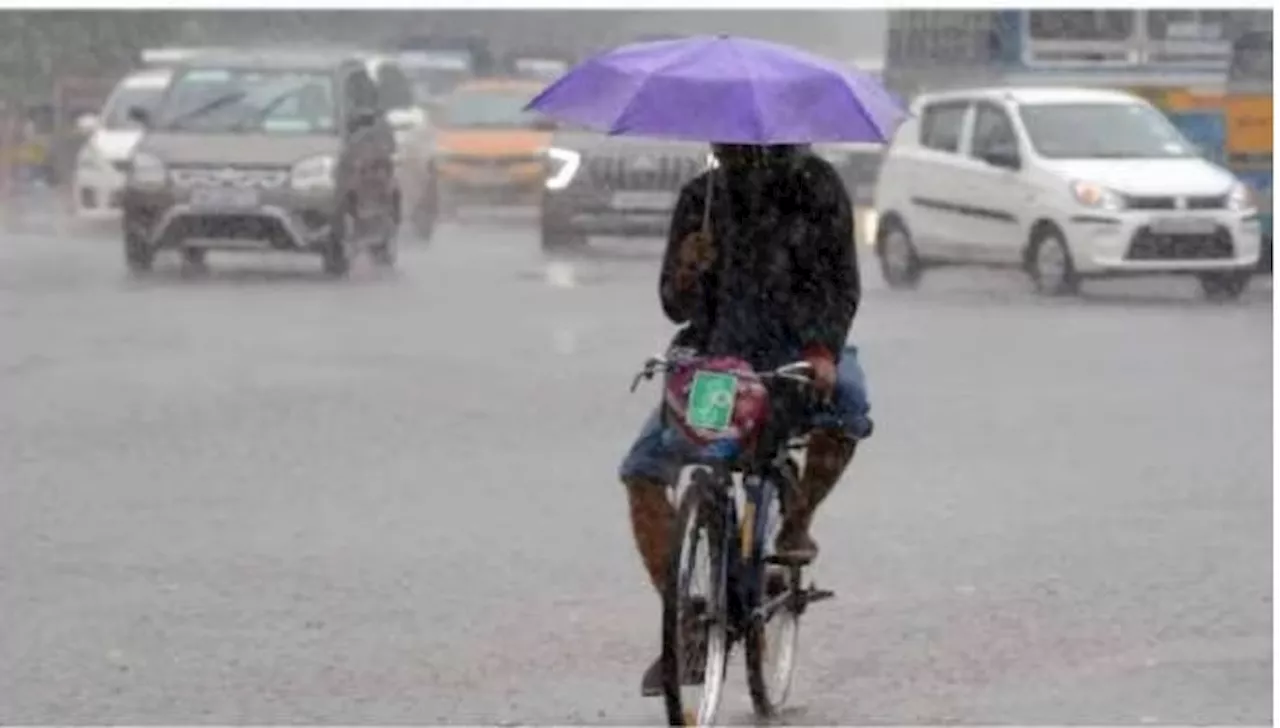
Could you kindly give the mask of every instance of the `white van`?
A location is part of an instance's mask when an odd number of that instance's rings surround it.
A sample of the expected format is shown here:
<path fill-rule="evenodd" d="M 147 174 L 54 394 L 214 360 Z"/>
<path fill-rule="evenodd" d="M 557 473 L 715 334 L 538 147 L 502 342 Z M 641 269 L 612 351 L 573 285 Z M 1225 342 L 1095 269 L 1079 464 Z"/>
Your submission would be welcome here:
<path fill-rule="evenodd" d="M 1138 97 L 1118 91 L 1059 88 L 994 88 L 923 95 L 914 102 L 911 117 L 899 127 L 881 168 L 875 198 L 878 219 L 875 246 L 885 280 L 893 287 L 914 287 L 928 267 L 938 265 L 1008 265 L 1024 267 L 1039 291 L 1051 296 L 1075 293 L 1084 277 L 1127 274 L 1190 274 L 1197 275 L 1208 298 L 1236 298 L 1243 292 L 1259 257 L 1261 230 L 1257 207 L 1248 187 L 1226 170 L 1207 161 L 1156 108 Z"/>
<path fill-rule="evenodd" d="M 124 187 L 126 163 L 143 134 L 143 129 L 127 117 L 131 107 L 153 108 L 162 96 L 172 77 L 171 70 L 158 68 L 134 72 L 122 79 L 110 95 L 99 113 L 78 119 L 78 127 L 88 135 L 77 156 L 73 187 L 75 213 L 78 218 L 89 221 L 119 220 L 121 214 L 121 201 Z"/>

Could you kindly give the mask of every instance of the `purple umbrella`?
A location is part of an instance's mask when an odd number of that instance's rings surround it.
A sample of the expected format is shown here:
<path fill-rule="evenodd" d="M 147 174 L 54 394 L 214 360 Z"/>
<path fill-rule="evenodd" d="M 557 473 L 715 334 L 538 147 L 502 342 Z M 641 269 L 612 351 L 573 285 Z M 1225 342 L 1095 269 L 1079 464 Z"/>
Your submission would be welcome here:
<path fill-rule="evenodd" d="M 555 119 L 614 134 L 710 142 L 769 144 L 828 142 L 886 142 L 906 112 L 877 80 L 860 72 L 844 70 L 832 63 L 794 48 L 747 38 L 705 36 L 626 45 L 582 62 L 544 90 L 526 107 Z"/>

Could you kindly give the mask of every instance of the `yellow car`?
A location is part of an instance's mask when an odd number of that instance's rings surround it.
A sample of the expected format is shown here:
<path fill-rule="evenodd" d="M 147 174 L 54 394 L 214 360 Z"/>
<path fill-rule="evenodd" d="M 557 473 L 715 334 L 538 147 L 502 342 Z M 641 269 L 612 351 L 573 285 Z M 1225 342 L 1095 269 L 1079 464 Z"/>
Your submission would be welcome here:
<path fill-rule="evenodd" d="M 542 194 L 545 171 L 544 152 L 550 139 L 552 127 L 535 115 L 524 111 L 524 107 L 543 87 L 536 81 L 508 79 L 489 79 L 465 83 L 433 105 L 432 121 L 436 129 L 436 167 L 442 211 L 448 212 L 465 203 L 506 204 L 537 204 Z"/>

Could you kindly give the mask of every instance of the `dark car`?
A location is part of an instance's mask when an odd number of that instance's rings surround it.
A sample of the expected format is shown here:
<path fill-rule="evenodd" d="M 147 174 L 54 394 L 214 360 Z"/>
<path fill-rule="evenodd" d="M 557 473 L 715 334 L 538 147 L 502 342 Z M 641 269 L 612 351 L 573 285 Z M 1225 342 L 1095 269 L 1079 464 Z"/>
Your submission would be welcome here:
<path fill-rule="evenodd" d="M 547 174 L 541 208 L 541 243 L 544 251 L 553 252 L 583 247 L 591 236 L 626 237 L 665 236 L 679 189 L 706 168 L 710 160 L 708 145 L 702 143 L 638 139 L 562 129 L 554 135 L 547 153 Z"/>
<path fill-rule="evenodd" d="M 134 271 L 149 270 L 157 250 L 178 248 L 189 262 L 201 262 L 207 249 L 255 247 L 321 255 L 326 273 L 344 275 L 354 254 L 368 250 L 376 263 L 390 266 L 395 262 L 400 200 L 394 169 L 395 139 L 381 108 L 377 89 L 361 56 L 324 53 L 243 53 L 232 56 L 205 56 L 179 67 L 153 118 L 140 110 L 135 116 L 148 129 L 130 161 L 124 197 L 123 234 L 127 265 Z"/>

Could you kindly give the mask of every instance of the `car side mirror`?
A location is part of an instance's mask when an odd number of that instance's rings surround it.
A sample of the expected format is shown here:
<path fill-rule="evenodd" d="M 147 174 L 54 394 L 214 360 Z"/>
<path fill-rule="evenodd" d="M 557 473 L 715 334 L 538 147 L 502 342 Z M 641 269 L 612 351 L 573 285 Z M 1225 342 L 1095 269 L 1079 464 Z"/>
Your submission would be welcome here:
<path fill-rule="evenodd" d="M 151 124 L 151 117 L 149 112 L 145 108 L 135 106 L 128 109 L 127 116 L 128 119 L 138 124 L 144 128 L 148 128 Z"/>
<path fill-rule="evenodd" d="M 98 129 L 99 123 L 98 117 L 93 114 L 84 114 L 78 118 L 76 123 L 77 129 L 82 135 L 90 135 Z"/>
<path fill-rule="evenodd" d="M 1018 170 L 1021 166 L 1020 157 L 1016 148 L 1012 146 L 1001 146 L 990 147 L 981 154 L 981 158 L 987 163 L 993 166 L 1010 170 Z"/>

